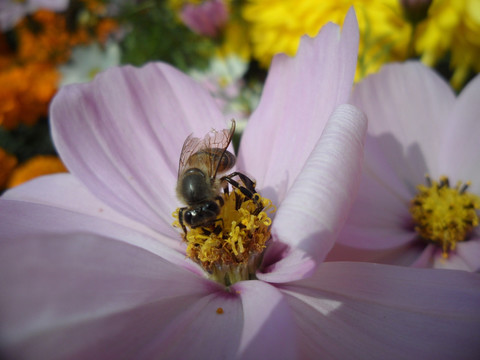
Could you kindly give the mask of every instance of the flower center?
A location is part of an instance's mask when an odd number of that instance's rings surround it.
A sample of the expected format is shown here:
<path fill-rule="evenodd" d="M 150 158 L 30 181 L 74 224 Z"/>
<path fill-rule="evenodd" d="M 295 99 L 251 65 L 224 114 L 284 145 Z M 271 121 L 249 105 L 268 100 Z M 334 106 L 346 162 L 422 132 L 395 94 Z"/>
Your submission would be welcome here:
<path fill-rule="evenodd" d="M 227 286 L 242 280 L 255 279 L 255 274 L 261 262 L 263 252 L 270 237 L 270 226 L 272 222 L 267 212 L 272 213 L 276 210 L 269 199 L 261 197 L 258 193 L 254 195 L 255 200 L 245 197 L 239 189 L 234 188 L 232 192 L 221 194 L 224 202 L 219 214 L 213 224 L 192 228 L 187 228 L 187 233 L 182 238 L 187 244 L 186 255 L 203 267 L 212 279 Z M 174 227 L 181 228 L 178 218 L 179 208 L 172 214 L 176 220 L 172 223 Z"/>
<path fill-rule="evenodd" d="M 427 174 L 426 179 L 427 185 L 419 185 L 417 195 L 412 199 L 410 207 L 410 212 L 415 223 L 415 229 L 423 239 L 435 243 L 443 249 L 443 258 L 448 258 L 449 251 L 455 250 L 456 244 L 458 242 L 466 240 L 467 235 L 478 225 L 479 221 L 476 209 L 479 209 L 480 198 L 466 191 L 470 183 L 468 182 L 463 184 L 460 180 L 454 188 L 450 187 L 449 180 L 447 176 L 442 176 L 439 182 L 432 181 Z"/>

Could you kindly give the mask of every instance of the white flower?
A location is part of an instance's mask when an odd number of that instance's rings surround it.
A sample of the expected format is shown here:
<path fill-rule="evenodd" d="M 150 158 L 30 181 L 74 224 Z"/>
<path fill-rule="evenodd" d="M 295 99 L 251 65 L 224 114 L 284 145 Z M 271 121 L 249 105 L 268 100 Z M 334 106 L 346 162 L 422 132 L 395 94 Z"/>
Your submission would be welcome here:
<path fill-rule="evenodd" d="M 62 75 L 61 86 L 74 83 L 82 83 L 91 81 L 95 76 L 96 74 L 105 70 L 110 67 L 119 65 L 121 54 L 119 45 L 114 42 L 108 42 L 102 47 L 99 43 L 94 43 L 87 46 L 78 46 L 73 50 L 71 59 L 69 63 L 60 67 L 59 69 Z"/>

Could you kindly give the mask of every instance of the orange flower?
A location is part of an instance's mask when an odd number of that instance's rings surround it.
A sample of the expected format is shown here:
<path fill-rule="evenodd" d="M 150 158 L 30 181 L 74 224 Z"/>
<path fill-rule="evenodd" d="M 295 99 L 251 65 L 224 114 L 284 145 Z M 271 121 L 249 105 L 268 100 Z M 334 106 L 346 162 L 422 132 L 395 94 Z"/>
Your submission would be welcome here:
<path fill-rule="evenodd" d="M 106 12 L 106 8 L 104 3 L 102 1 L 94 0 L 84 0 L 82 1 L 85 7 L 91 12 L 95 14 L 103 14 Z"/>
<path fill-rule="evenodd" d="M 33 125 L 39 117 L 47 115 L 48 105 L 56 91 L 59 78 L 59 73 L 52 65 L 31 63 L 24 66 L 18 66 L 12 65 L 0 73 L 0 126 L 10 129 L 16 128 L 20 122 L 29 125 Z"/>
<path fill-rule="evenodd" d="M 55 67 L 69 60 L 73 46 L 85 44 L 98 37 L 100 42 L 106 41 L 108 37 L 117 27 L 117 23 L 111 19 L 100 19 L 94 11 L 101 11 L 101 7 L 94 4 L 102 4 L 97 1 L 87 0 L 85 5 L 92 21 L 78 21 L 74 32 L 68 28 L 65 15 L 45 10 L 39 10 L 29 17 L 22 20 L 15 28 L 18 45 L 15 54 L 9 47 L 3 35 L 0 35 L 0 104 L 0 126 L 10 129 L 16 128 L 20 122 L 32 126 L 39 117 L 46 116 L 49 102 L 56 91 L 60 75 Z"/>
<path fill-rule="evenodd" d="M 108 18 L 107 18 L 100 21 L 99 22 L 96 28 L 96 32 L 98 41 L 101 43 L 103 43 L 107 41 L 110 34 L 111 34 L 118 29 L 118 24 L 115 20 Z"/>
<path fill-rule="evenodd" d="M 0 189 L 4 189 L 5 186 L 13 170 L 17 164 L 17 160 L 14 155 L 9 155 L 4 149 L 0 148 Z"/>
<path fill-rule="evenodd" d="M 57 156 L 49 155 L 38 155 L 33 157 L 27 161 L 16 168 L 10 178 L 7 187 L 10 188 L 21 184 L 32 179 L 43 175 L 47 175 L 62 172 L 67 172 L 67 170 L 61 161 Z"/>
<path fill-rule="evenodd" d="M 22 63 L 29 62 L 49 62 L 57 64 L 64 63 L 70 58 L 71 50 L 74 46 L 88 43 L 97 37 L 100 42 L 105 41 L 110 33 L 112 33 L 117 27 L 117 23 L 111 19 L 101 19 L 92 14 L 85 19 L 80 19 L 73 32 L 68 29 L 66 19 L 64 15 L 45 10 L 39 10 L 32 15 L 30 19 L 25 19 L 19 23 L 16 29 L 19 44 L 18 53 L 18 58 Z"/>
<path fill-rule="evenodd" d="M 16 28 L 18 39 L 18 57 L 21 62 L 51 62 L 57 64 L 65 62 L 69 59 L 71 47 L 80 43 L 84 43 L 88 40 L 88 36 L 83 29 L 78 30 L 74 33 L 70 33 L 67 29 L 66 19 L 63 15 L 45 10 L 40 10 L 33 14 L 31 20 L 25 19 L 18 24 Z"/>

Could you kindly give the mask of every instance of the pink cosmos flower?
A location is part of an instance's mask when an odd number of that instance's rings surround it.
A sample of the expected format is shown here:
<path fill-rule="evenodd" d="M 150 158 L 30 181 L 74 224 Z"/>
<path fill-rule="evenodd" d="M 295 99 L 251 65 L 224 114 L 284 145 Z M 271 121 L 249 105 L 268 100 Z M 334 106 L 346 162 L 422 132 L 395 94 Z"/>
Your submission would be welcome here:
<path fill-rule="evenodd" d="M 274 59 L 260 103 L 245 130 L 238 155 L 238 169 L 255 175 L 259 192 L 273 200 L 278 209 L 273 220 L 270 245 L 255 280 L 239 281 L 228 288 L 209 279 L 201 268 L 185 256 L 180 233 L 172 227 L 172 211 L 180 205 L 174 195 L 178 159 L 182 144 L 189 132 L 201 136 L 211 128 L 222 129 L 228 125 L 213 101 L 200 85 L 166 64 L 151 64 L 139 69 L 128 67 L 109 70 L 90 83 L 64 87 L 53 102 L 51 112 L 54 142 L 73 175 L 64 174 L 41 178 L 7 192 L 0 201 L 0 352 L 7 357 L 43 359 L 189 359 L 402 358 L 473 358 L 480 348 L 477 337 L 480 321 L 480 276 L 458 271 L 400 268 L 364 263 L 322 263 L 341 226 L 353 199 L 360 170 L 366 119 L 354 106 L 346 105 L 354 75 L 358 35 L 354 13 L 348 13 L 341 36 L 336 25 L 326 25 L 315 39 L 303 38 L 297 57 L 278 56 Z"/>
<path fill-rule="evenodd" d="M 433 71 L 417 62 L 388 65 L 377 74 L 366 79 L 354 88 L 352 103 L 365 111 L 369 120 L 369 128 L 366 143 L 365 163 L 358 197 L 338 242 L 347 247 L 339 246 L 330 254 L 330 259 L 349 259 L 366 260 L 424 267 L 441 267 L 474 271 L 480 270 L 480 235 L 478 227 L 466 235 L 465 240 L 457 242 L 454 249 L 449 249 L 447 259 L 441 246 L 422 240 L 410 210 L 413 199 L 418 192 L 417 186 L 426 184 L 425 174 L 438 183 L 441 176 L 447 176 L 453 195 L 457 196 L 460 191 L 453 190 L 459 180 L 462 184 L 472 181 L 466 192 L 480 197 L 480 176 L 477 155 L 480 149 L 478 139 L 480 132 L 480 76 L 476 76 L 457 98 L 450 86 Z M 444 222 L 448 226 L 453 223 L 449 216 L 466 216 L 456 208 L 450 212 L 444 212 L 436 223 Z M 464 200 L 456 197 L 448 206 Z M 444 204 L 436 198 L 435 203 L 438 208 Z"/>
<path fill-rule="evenodd" d="M 227 6 L 223 0 L 207 0 L 200 4 L 186 4 L 181 11 L 180 17 L 185 24 L 193 31 L 201 35 L 212 37 L 217 36 L 221 28 L 224 26 L 228 19 L 228 10 Z"/>
<path fill-rule="evenodd" d="M 5 31 L 10 29 L 15 26 L 18 21 L 28 14 L 40 9 L 48 9 L 54 11 L 62 11 L 66 9 L 69 3 L 69 0 L 27 0 L 23 1 L 9 0 L 0 0 L 0 30 Z"/>

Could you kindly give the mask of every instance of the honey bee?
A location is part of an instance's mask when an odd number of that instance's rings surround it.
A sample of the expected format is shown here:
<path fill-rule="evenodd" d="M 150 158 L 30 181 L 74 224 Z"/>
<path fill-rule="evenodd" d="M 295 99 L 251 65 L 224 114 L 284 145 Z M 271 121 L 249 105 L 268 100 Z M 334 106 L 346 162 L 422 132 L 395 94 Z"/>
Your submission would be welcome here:
<path fill-rule="evenodd" d="M 180 208 L 178 216 L 180 223 L 185 234 L 187 233 L 185 224 L 193 228 L 214 224 L 224 202 L 220 194 L 222 189 L 228 193 L 228 183 L 240 189 L 245 196 L 253 198 L 256 191 L 254 182 L 242 173 L 236 172 L 220 177 L 235 165 L 236 157 L 227 149 L 235 131 L 235 123 L 233 119 L 230 129 L 225 129 L 221 131 L 213 131 L 207 134 L 203 139 L 194 137 L 192 135 L 188 136 L 183 145 L 179 163 L 178 179 L 176 189 L 177 197 L 188 206 Z M 232 178 L 238 176 L 245 186 L 241 185 Z"/>

